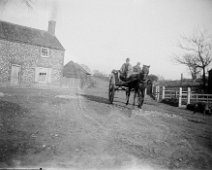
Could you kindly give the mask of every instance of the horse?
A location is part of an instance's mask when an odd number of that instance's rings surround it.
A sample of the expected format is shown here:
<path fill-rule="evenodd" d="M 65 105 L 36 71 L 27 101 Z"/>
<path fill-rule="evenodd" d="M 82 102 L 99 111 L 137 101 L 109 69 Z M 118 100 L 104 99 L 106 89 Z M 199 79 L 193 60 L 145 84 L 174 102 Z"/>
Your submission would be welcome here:
<path fill-rule="evenodd" d="M 147 86 L 148 77 L 149 71 L 150 66 L 144 65 L 141 71 L 139 73 L 131 75 L 128 79 L 133 81 L 129 81 L 126 91 L 126 105 L 130 104 L 129 103 L 130 93 L 133 88 L 134 90 L 134 96 L 133 105 L 135 106 L 136 93 L 138 96 L 138 108 L 142 108 L 143 102 L 144 102 L 145 90 Z"/>

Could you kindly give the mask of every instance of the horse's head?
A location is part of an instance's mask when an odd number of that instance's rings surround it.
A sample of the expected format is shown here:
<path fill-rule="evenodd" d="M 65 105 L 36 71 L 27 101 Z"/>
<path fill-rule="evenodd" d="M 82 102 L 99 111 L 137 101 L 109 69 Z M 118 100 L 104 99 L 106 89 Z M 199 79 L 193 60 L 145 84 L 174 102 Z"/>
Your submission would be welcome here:
<path fill-rule="evenodd" d="M 140 80 L 142 81 L 146 81 L 148 78 L 149 70 L 150 66 L 145 65 L 144 64 L 140 74 Z"/>

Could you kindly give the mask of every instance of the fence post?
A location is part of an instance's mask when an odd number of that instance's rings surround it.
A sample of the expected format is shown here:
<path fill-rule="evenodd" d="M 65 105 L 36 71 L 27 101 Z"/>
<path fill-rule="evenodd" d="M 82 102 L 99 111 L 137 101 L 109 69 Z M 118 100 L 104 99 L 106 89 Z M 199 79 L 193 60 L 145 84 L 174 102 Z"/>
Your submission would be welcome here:
<path fill-rule="evenodd" d="M 191 91 L 190 87 L 188 87 L 187 96 L 187 104 L 190 104 L 191 95 Z"/>
<path fill-rule="evenodd" d="M 147 94 L 147 88 L 145 88 L 145 97 Z"/>
<path fill-rule="evenodd" d="M 155 98 L 157 102 L 158 94 L 158 86 L 155 86 Z"/>
<path fill-rule="evenodd" d="M 165 99 L 165 86 L 163 86 L 162 89 L 162 99 Z"/>
<path fill-rule="evenodd" d="M 178 107 L 181 107 L 182 105 L 182 87 L 180 87 L 179 90 L 179 96 L 178 103 Z"/>
<path fill-rule="evenodd" d="M 157 91 L 156 89 L 157 93 L 157 103 L 159 101 L 160 97 L 160 86 L 157 86 Z"/>

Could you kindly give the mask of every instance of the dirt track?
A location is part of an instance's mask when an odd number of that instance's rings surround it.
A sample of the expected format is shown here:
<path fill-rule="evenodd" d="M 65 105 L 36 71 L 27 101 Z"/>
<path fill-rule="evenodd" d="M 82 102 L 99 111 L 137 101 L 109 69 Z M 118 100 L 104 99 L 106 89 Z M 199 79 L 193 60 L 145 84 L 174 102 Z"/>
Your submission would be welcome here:
<path fill-rule="evenodd" d="M 0 89 L 6 95 L 0 99 L 0 167 L 51 167 L 89 169 L 176 169 L 212 169 L 212 117 L 208 116 L 204 117 L 200 114 L 194 114 L 191 112 L 166 105 L 157 103 L 148 98 L 146 99 L 143 110 L 139 110 L 130 105 L 125 107 L 123 92 L 116 94 L 114 106 L 109 104 L 107 98 L 107 82 L 97 80 L 97 87 L 75 93 L 70 91 L 58 90 L 16 89 Z"/>

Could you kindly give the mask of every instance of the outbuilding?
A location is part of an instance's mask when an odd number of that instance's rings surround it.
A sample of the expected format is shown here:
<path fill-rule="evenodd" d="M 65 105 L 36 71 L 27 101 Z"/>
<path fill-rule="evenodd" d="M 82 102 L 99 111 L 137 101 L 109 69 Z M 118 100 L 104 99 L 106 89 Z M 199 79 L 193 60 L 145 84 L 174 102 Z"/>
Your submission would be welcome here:
<path fill-rule="evenodd" d="M 83 66 L 72 61 L 70 61 L 64 66 L 63 71 L 63 85 L 70 87 L 77 87 L 81 88 L 87 85 L 91 82 L 91 74 L 89 70 L 85 69 Z"/>

